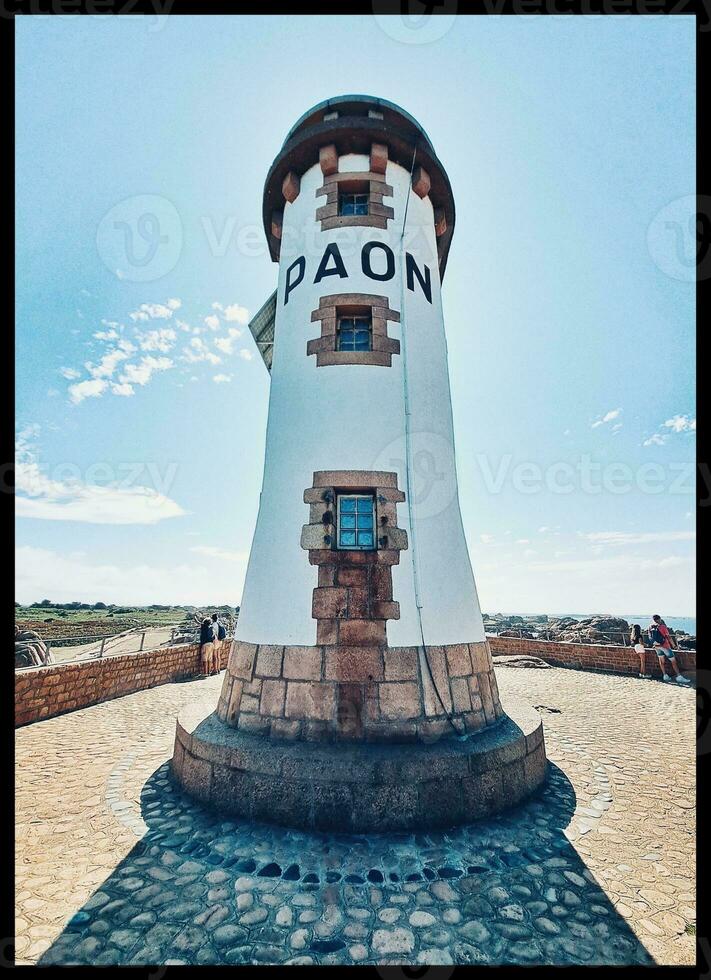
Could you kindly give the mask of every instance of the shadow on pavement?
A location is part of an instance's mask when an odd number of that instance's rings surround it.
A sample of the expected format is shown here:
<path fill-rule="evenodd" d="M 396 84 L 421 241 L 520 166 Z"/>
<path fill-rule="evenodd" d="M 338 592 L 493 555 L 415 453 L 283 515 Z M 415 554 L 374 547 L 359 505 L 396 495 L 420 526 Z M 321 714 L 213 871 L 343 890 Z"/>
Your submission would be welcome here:
<path fill-rule="evenodd" d="M 551 764 L 545 785 L 525 803 L 492 819 L 449 831 L 374 835 L 315 834 L 221 817 L 194 802 L 172 785 L 167 762 L 151 775 L 141 792 L 141 815 L 147 828 L 133 849 L 77 913 L 41 959 L 39 964 L 281 963 L 371 963 L 581 964 L 650 965 L 654 962 L 596 882 L 564 834 L 575 809 L 575 791 L 562 770 Z M 128 808 L 113 803 L 116 818 L 137 821 Z"/>

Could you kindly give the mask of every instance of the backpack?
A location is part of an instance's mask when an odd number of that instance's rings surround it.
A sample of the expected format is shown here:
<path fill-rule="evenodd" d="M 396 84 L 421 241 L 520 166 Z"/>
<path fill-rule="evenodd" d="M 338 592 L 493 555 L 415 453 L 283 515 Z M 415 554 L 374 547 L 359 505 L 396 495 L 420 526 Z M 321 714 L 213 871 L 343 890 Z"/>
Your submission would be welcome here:
<path fill-rule="evenodd" d="M 226 629 L 222 623 L 217 623 L 217 640 L 224 640 L 226 637 Z"/>
<path fill-rule="evenodd" d="M 665 641 L 665 639 L 661 631 L 657 625 L 649 627 L 649 635 L 651 642 L 656 644 L 663 645 Z"/>

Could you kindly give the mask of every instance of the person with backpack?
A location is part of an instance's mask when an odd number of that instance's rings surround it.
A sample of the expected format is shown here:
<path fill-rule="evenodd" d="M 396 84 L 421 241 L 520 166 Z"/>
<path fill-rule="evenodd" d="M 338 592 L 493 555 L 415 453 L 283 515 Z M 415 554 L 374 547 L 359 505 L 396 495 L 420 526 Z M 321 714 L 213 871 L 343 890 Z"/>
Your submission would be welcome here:
<path fill-rule="evenodd" d="M 646 653 L 644 643 L 642 639 L 642 632 L 639 624 L 634 624 L 631 629 L 630 636 L 630 644 L 639 656 L 640 660 L 640 669 L 639 676 L 642 678 L 651 678 L 651 674 L 646 672 L 646 668 L 645 657 Z"/>
<path fill-rule="evenodd" d="M 680 673 L 670 631 L 660 616 L 656 613 L 652 618 L 652 622 L 648 628 L 648 635 L 657 656 L 662 674 L 662 680 L 668 682 L 673 679 L 671 674 L 667 674 L 665 664 L 671 667 L 677 683 L 688 686 L 691 682 Z"/>
<path fill-rule="evenodd" d="M 202 620 L 200 627 L 200 640 L 201 676 L 208 676 L 211 672 L 214 653 L 216 631 L 214 630 L 210 619 L 206 617 Z"/>
<path fill-rule="evenodd" d="M 219 619 L 218 613 L 212 614 L 212 626 L 215 636 L 215 640 L 213 654 L 213 660 L 211 673 L 221 673 L 221 655 L 223 642 L 226 638 L 226 630 L 223 624 Z"/>

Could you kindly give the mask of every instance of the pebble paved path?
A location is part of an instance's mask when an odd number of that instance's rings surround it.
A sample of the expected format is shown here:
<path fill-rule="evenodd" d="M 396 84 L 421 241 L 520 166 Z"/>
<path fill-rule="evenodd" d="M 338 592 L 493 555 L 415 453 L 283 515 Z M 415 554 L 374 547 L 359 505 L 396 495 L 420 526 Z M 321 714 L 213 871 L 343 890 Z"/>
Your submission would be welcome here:
<path fill-rule="evenodd" d="M 695 958 L 694 804 L 695 692 L 651 681 L 557 669 L 541 671 L 500 667 L 496 670 L 502 695 L 519 694 L 542 711 L 550 766 L 549 780 L 536 797 L 514 812 L 451 832 L 355 836 L 319 835 L 221 819 L 174 790 L 168 772 L 177 708 L 194 698 L 217 700 L 221 677 L 166 685 L 17 730 L 16 959 L 18 963 L 166 964 L 171 963 L 349 963 L 694 964 Z"/>

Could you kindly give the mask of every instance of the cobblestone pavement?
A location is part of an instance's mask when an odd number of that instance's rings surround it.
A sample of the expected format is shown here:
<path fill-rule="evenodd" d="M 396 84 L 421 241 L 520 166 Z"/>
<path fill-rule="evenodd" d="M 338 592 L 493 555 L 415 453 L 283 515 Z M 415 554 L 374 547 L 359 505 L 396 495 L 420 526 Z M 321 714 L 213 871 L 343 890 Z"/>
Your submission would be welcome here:
<path fill-rule="evenodd" d="M 550 766 L 548 782 L 531 802 L 495 819 L 450 832 L 356 836 L 320 835 L 221 819 L 174 790 L 168 773 L 177 708 L 193 699 L 217 699 L 222 678 L 169 684 L 22 728 L 17 732 L 16 957 L 18 963 L 164 964 L 169 963 L 475 963 L 694 964 L 695 692 L 658 682 L 560 669 L 532 670 L 499 667 L 500 694 L 519 694 L 542 711 Z"/>

